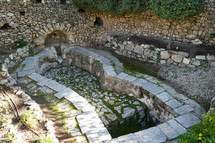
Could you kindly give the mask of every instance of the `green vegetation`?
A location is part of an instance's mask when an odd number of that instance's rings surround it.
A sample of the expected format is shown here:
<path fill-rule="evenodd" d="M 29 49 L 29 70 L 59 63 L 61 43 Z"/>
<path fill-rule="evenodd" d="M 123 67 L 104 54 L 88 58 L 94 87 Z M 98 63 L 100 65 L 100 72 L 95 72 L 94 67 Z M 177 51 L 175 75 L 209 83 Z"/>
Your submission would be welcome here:
<path fill-rule="evenodd" d="M 25 123 L 31 128 L 35 128 L 37 125 L 37 121 L 34 115 L 32 110 L 29 110 L 25 112 L 21 115 L 20 121 Z"/>
<path fill-rule="evenodd" d="M 215 141 L 215 112 L 210 113 L 206 115 L 202 115 L 204 116 L 204 119 L 198 124 L 192 127 L 191 130 L 180 136 L 180 138 L 179 143 L 210 143 L 214 143 Z M 212 112 L 215 108 L 211 108 Z"/>
<path fill-rule="evenodd" d="M 163 18 L 169 21 L 170 23 L 170 28 L 169 26 L 170 31 L 169 42 L 167 48 L 170 49 L 171 47 L 171 41 L 173 33 L 173 21 L 185 20 L 189 18 L 197 15 L 203 12 L 205 8 L 205 0 L 164 0 L 150 0 L 149 4 L 149 8 L 151 8 L 153 13 L 159 17 Z"/>
<path fill-rule="evenodd" d="M 48 136 L 43 136 L 45 135 L 41 136 L 38 140 L 37 143 L 54 143 L 54 141 Z"/>
<path fill-rule="evenodd" d="M 17 48 L 22 48 L 26 46 L 28 43 L 27 41 L 24 41 L 24 39 L 21 39 L 15 42 L 15 46 L 19 47 Z"/>
<path fill-rule="evenodd" d="M 78 7 L 82 9 L 93 10 L 107 12 L 118 15 L 131 14 L 136 14 L 140 13 L 146 9 L 147 5 L 147 0 L 72 0 L 73 4 Z"/>
<path fill-rule="evenodd" d="M 6 134 L 7 140 L 8 138 L 9 143 L 17 143 L 17 141 L 15 137 L 15 132 L 11 130 Z"/>

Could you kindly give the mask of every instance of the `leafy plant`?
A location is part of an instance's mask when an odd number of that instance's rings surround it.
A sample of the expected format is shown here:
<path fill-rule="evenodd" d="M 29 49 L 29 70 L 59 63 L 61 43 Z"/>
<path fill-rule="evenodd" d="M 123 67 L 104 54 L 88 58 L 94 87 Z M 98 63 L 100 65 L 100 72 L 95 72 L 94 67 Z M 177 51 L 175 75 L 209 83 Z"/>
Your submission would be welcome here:
<path fill-rule="evenodd" d="M 5 128 L 8 122 L 9 118 L 9 116 L 6 116 L 0 115 L 0 128 Z"/>
<path fill-rule="evenodd" d="M 150 0 L 149 4 L 148 4 L 154 14 L 169 21 L 170 23 L 170 25 L 169 30 L 170 28 L 169 42 L 167 48 L 170 49 L 173 32 L 173 21 L 185 20 L 189 18 L 197 15 L 203 12 L 205 8 L 205 0 Z"/>
<path fill-rule="evenodd" d="M 21 115 L 20 121 L 25 123 L 31 128 L 35 128 L 37 124 L 37 122 L 36 118 L 35 118 L 32 110 L 29 110 L 25 112 Z"/>
<path fill-rule="evenodd" d="M 215 38 L 215 33 L 213 33 L 211 34 L 210 35 L 211 38 Z"/>
<path fill-rule="evenodd" d="M 10 143 L 16 143 L 15 132 L 12 130 L 10 130 L 6 135 L 6 136 Z"/>
<path fill-rule="evenodd" d="M 34 48 L 33 47 L 29 47 L 29 54 L 32 55 L 34 54 Z"/>
<path fill-rule="evenodd" d="M 48 136 L 43 136 L 45 135 L 41 136 L 41 137 L 42 138 L 38 139 L 37 143 L 54 143 L 54 141 Z"/>
<path fill-rule="evenodd" d="M 118 15 L 131 14 L 136 14 L 140 13 L 147 8 L 147 0 L 72 0 L 73 4 L 77 7 L 82 9 L 93 10 L 97 10 L 105 12 L 107 12 Z"/>
<path fill-rule="evenodd" d="M 26 41 L 24 41 L 24 39 L 21 39 L 17 41 L 16 40 L 15 45 L 20 48 L 26 47 L 25 46 L 29 43 Z"/>
<path fill-rule="evenodd" d="M 198 124 L 192 127 L 191 130 L 180 136 L 180 138 L 179 143 L 196 143 L 200 142 L 211 143 L 215 142 L 215 111 L 210 113 L 206 115 L 202 115 L 204 116 L 204 119 Z M 212 112 L 215 108 L 211 108 Z"/>

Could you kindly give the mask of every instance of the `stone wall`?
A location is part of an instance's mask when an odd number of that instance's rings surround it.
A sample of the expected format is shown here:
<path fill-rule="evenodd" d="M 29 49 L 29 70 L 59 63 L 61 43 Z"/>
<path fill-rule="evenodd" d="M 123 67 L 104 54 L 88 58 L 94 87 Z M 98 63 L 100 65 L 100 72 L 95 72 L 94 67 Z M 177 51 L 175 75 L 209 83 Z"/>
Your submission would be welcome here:
<path fill-rule="evenodd" d="M 191 67 L 196 67 L 200 66 L 205 67 L 214 67 L 215 65 L 215 56 L 210 54 L 204 55 L 197 55 L 194 57 L 190 57 L 189 53 L 187 52 L 178 51 L 168 50 L 162 48 L 156 47 L 153 45 L 144 44 L 140 44 L 127 40 L 129 41 L 122 41 L 116 38 L 109 36 L 106 42 L 106 46 L 113 50 L 116 54 L 135 59 L 142 61 L 146 61 L 154 63 L 169 64 Z"/>
<path fill-rule="evenodd" d="M 37 45 L 41 45 L 45 43 L 45 40 L 49 34 L 58 30 L 67 35 L 67 38 L 71 44 L 86 46 L 99 42 L 103 42 L 106 41 L 108 35 L 120 34 L 131 35 L 137 35 L 152 36 L 167 39 L 169 31 L 169 22 L 163 19 L 160 19 L 152 15 L 150 11 L 147 11 L 139 15 L 126 15 L 122 17 L 100 12 L 88 12 L 88 11 L 80 13 L 77 8 L 70 4 L 70 1 L 66 1 L 67 4 L 61 4 L 61 1 L 54 2 L 49 0 L 43 0 L 42 3 L 33 3 L 21 4 L 14 2 L 2 2 L 0 6 L 0 46 L 8 45 L 22 38 L 23 38 L 31 42 L 35 39 L 34 43 Z M 188 42 L 193 39 L 198 38 L 207 44 L 215 44 L 215 38 L 211 37 L 211 34 L 215 33 L 215 17 L 214 0 L 208 0 L 206 8 L 206 12 L 200 15 L 186 21 L 174 22 L 174 31 L 173 40 Z"/>

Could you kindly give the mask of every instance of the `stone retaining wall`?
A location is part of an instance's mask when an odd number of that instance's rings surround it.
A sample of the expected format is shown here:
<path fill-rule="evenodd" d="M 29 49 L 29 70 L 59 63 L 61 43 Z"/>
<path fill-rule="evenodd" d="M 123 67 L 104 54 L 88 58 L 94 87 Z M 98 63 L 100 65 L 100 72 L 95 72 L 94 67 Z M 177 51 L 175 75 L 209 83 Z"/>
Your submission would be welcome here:
<path fill-rule="evenodd" d="M 161 38 L 168 39 L 169 31 L 169 22 L 165 20 L 155 17 L 149 10 L 139 15 L 126 15 L 122 17 L 100 12 L 89 12 L 79 13 L 77 8 L 76 8 L 67 0 L 67 4 L 60 4 L 60 1 L 54 2 L 44 0 L 43 3 L 28 3 L 25 5 L 14 2 L 2 2 L 0 6 L 0 46 L 8 45 L 22 38 L 23 38 L 30 42 L 33 42 L 37 45 L 43 45 L 49 34 L 58 30 L 66 34 L 69 42 L 77 45 L 88 46 L 97 43 L 101 43 L 106 41 L 108 35 L 139 35 L 159 37 Z M 206 4 L 206 12 L 200 15 L 186 21 L 174 22 L 174 31 L 173 40 L 187 42 L 189 42 L 193 39 L 199 38 L 207 44 L 215 44 L 215 38 L 211 34 L 215 34 L 214 0 L 208 0 Z M 101 24 L 97 25 L 96 22 L 99 18 Z"/>
<path fill-rule="evenodd" d="M 215 65 L 215 56 L 213 55 L 197 55 L 193 58 L 189 58 L 189 53 L 185 52 L 176 51 L 163 49 L 163 48 L 156 47 L 153 45 L 141 44 L 135 43 L 131 41 L 126 41 L 122 42 L 116 38 L 109 36 L 108 39 L 106 46 L 111 48 L 116 54 L 135 59 L 142 61 L 146 61 L 154 63 L 169 64 L 179 65 L 183 66 L 194 67 L 202 66 L 203 67 L 210 67 L 208 66 L 214 67 Z"/>

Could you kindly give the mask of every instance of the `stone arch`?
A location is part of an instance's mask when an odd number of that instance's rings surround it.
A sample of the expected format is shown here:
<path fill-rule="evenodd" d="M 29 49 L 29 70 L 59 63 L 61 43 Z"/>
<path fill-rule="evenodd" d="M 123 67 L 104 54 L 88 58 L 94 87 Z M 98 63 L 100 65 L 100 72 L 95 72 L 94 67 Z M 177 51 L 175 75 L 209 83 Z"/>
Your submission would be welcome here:
<path fill-rule="evenodd" d="M 47 45 L 52 44 L 63 42 L 69 41 L 68 40 L 66 34 L 63 33 L 63 32 L 56 30 L 58 31 L 55 31 L 50 34 L 48 34 L 45 40 L 45 44 Z"/>
<path fill-rule="evenodd" d="M 55 23 L 57 24 L 48 24 L 43 26 L 38 32 L 38 34 L 39 36 L 33 40 L 34 44 L 37 46 L 43 45 L 46 44 L 47 40 L 47 38 L 50 38 L 50 36 L 53 36 L 53 38 L 55 37 L 57 39 L 57 37 L 54 36 L 60 35 L 59 34 L 61 35 L 63 39 L 68 41 L 68 43 L 74 43 L 74 39 L 73 37 L 74 31 L 71 25 L 69 24 L 59 23 Z"/>

